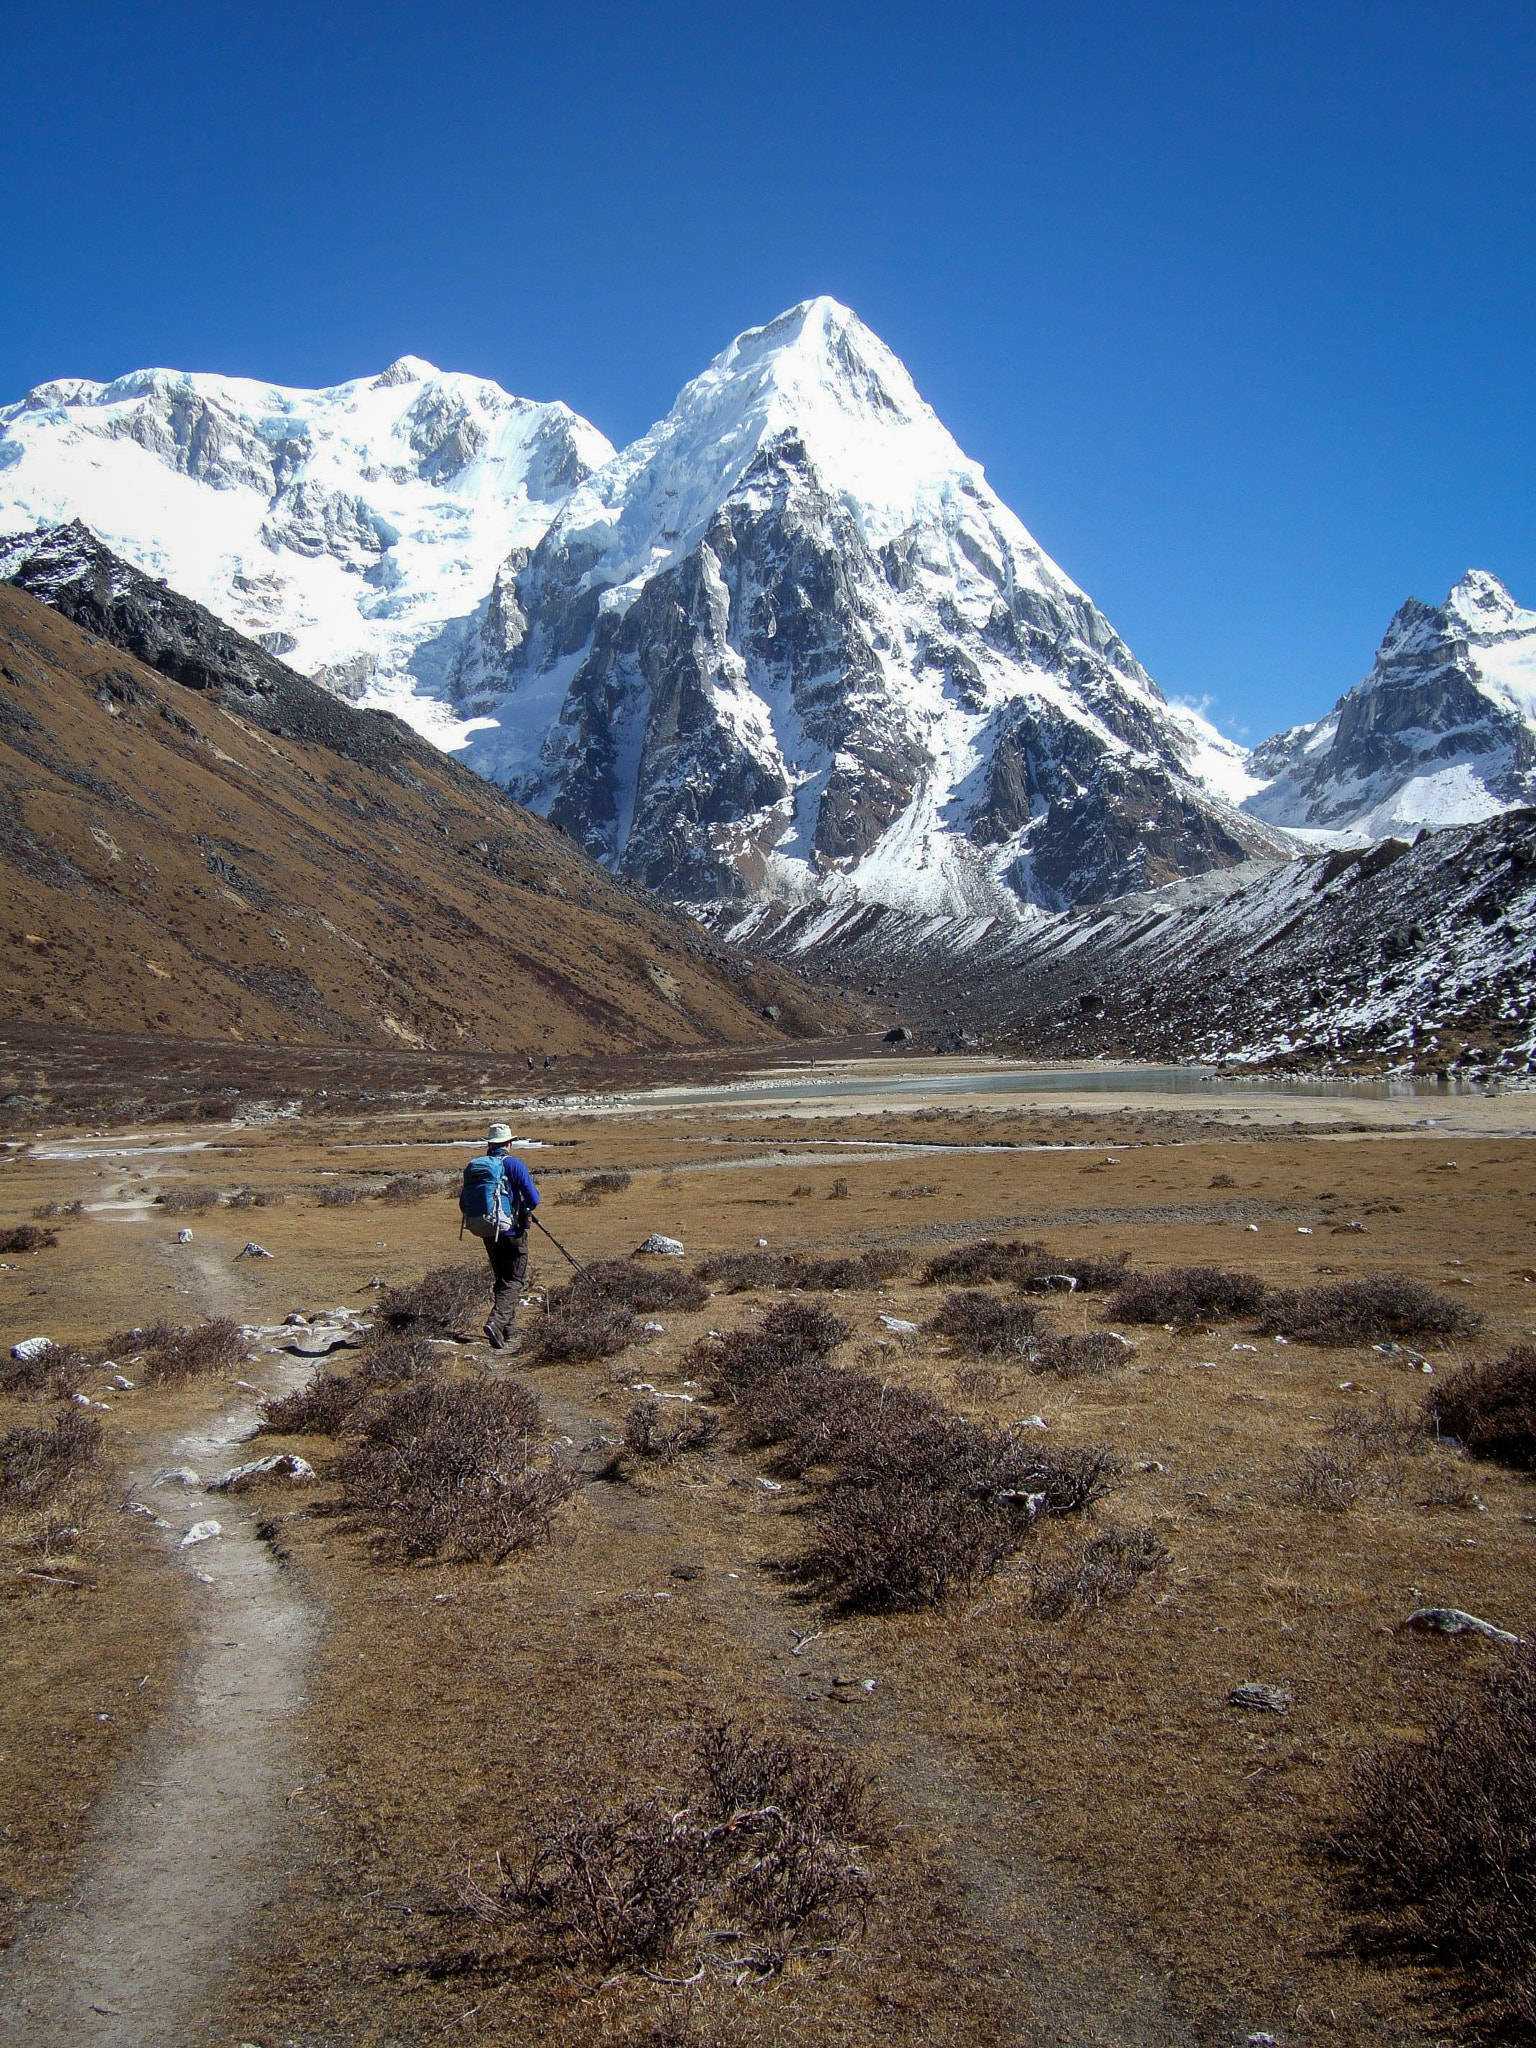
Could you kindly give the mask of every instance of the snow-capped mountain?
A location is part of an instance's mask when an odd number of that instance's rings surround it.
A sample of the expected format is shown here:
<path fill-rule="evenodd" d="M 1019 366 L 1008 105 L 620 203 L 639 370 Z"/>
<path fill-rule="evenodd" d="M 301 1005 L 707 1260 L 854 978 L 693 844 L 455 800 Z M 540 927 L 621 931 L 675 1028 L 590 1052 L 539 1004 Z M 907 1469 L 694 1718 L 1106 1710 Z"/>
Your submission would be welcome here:
<path fill-rule="evenodd" d="M 922 400 L 902 364 L 847 308 L 821 297 L 741 336 L 682 392 L 666 418 L 575 488 L 529 556 L 513 556 L 471 633 L 454 680 L 461 706 L 495 722 L 474 734 L 469 758 L 626 874 L 696 904 L 748 897 L 863 899 L 960 914 L 1094 900 L 1282 848 L 1236 805 L 1257 787 L 1242 752 L 1192 712 L 1169 704 L 1091 600 L 1047 557 Z"/>
<path fill-rule="evenodd" d="M 1251 813 L 1277 826 L 1366 841 L 1487 818 L 1509 808 L 1536 802 L 1536 612 L 1519 607 L 1496 577 L 1474 569 L 1462 577 L 1439 608 L 1410 598 L 1393 618 L 1370 673 L 1320 721 L 1281 734 L 1255 751 L 1251 766 L 1267 783 L 1245 805 Z"/>
<path fill-rule="evenodd" d="M 561 403 L 541 404 L 511 396 L 493 383 L 404 356 L 379 375 L 315 391 L 153 368 L 104 384 L 69 378 L 40 386 L 0 412 L 0 532 L 81 519 L 115 552 L 170 584 L 340 695 L 397 710 L 440 743 L 458 739 L 446 702 L 445 672 L 459 653 L 464 621 L 482 602 L 511 550 L 532 548 L 569 491 L 613 453 L 605 437 Z"/>

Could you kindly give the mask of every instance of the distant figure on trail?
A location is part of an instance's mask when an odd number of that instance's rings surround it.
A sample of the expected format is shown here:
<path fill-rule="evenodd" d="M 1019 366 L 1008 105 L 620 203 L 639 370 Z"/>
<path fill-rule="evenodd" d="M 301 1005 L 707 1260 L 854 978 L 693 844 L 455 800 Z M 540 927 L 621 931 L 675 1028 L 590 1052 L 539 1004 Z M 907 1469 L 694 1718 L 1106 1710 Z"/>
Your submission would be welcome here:
<path fill-rule="evenodd" d="M 459 1200 L 463 1226 L 483 1240 L 491 1266 L 494 1290 L 492 1312 L 485 1326 L 485 1336 L 495 1350 L 506 1347 L 513 1331 L 520 1292 L 528 1277 L 528 1222 L 541 1197 L 524 1163 L 508 1152 L 512 1134 L 508 1125 L 497 1122 L 489 1128 L 486 1153 L 473 1158 L 465 1167 Z"/>

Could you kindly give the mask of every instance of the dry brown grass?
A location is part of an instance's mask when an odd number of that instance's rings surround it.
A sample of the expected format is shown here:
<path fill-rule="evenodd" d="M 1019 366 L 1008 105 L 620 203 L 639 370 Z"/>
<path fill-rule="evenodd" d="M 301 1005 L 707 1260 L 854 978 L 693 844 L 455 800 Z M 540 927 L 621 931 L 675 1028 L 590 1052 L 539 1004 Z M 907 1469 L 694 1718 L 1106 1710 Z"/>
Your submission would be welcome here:
<path fill-rule="evenodd" d="M 155 1198 L 156 1205 L 170 1215 L 206 1213 L 219 1205 L 220 1197 L 218 1188 L 206 1185 L 177 1185 L 162 1190 Z"/>
<path fill-rule="evenodd" d="M 1045 1247 L 1031 1242 L 983 1238 L 932 1257 L 924 1266 L 919 1277 L 922 1285 L 999 1282 L 1013 1279 L 1021 1268 L 1041 1255 Z"/>
<path fill-rule="evenodd" d="M 1169 1549 L 1155 1530 L 1106 1531 L 1089 1538 L 1075 1563 L 1067 1566 L 1037 1566 L 1031 1573 L 1030 1610 L 1044 1620 L 1059 1620 L 1074 1611 L 1095 1609 L 1130 1597 L 1144 1578 L 1167 1563 Z"/>
<path fill-rule="evenodd" d="M 562 1189 L 556 1197 L 561 1203 L 580 1206 L 596 1206 L 605 1195 L 625 1192 L 632 1185 L 632 1175 L 626 1170 L 605 1170 L 584 1176 L 578 1187 Z"/>
<path fill-rule="evenodd" d="M 1113 1333 L 1105 1331 L 1087 1331 L 1055 1335 L 1037 1335 L 1031 1344 L 1025 1361 L 1031 1371 L 1054 1374 L 1064 1379 L 1090 1378 L 1113 1372 L 1126 1365 L 1133 1355 L 1134 1347 Z"/>
<path fill-rule="evenodd" d="M 1422 1341 L 1468 1335 L 1480 1327 L 1481 1316 L 1450 1297 L 1406 1276 L 1386 1274 L 1299 1289 L 1271 1291 L 1263 1300 L 1260 1334 L 1286 1336 L 1292 1340 L 1324 1346 L 1354 1345 L 1407 1338 Z"/>

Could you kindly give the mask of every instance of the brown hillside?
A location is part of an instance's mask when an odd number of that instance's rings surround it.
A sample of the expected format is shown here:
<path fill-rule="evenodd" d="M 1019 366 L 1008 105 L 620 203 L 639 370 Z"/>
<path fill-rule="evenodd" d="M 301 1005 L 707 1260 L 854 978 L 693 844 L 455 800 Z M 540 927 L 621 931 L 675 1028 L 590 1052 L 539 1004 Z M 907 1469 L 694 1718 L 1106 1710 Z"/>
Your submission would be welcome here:
<path fill-rule="evenodd" d="M 260 728 L 212 690 L 185 688 L 69 622 L 20 588 L 0 584 L 0 1016 L 131 1031 L 291 1042 L 604 1053 L 813 1034 L 843 1019 L 831 1004 L 779 969 L 754 967 L 719 950 L 695 925 L 609 878 L 561 834 L 427 747 L 375 766 L 327 743 Z M 777 1026 L 759 1015 L 771 1003 L 783 1012 Z"/>

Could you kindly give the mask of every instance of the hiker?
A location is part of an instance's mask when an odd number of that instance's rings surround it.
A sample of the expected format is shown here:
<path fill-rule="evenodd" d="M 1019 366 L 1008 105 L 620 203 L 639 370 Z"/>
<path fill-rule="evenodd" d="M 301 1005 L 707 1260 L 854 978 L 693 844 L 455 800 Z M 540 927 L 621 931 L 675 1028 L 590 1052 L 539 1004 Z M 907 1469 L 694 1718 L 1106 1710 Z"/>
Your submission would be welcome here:
<path fill-rule="evenodd" d="M 512 1136 L 509 1125 L 497 1122 L 489 1128 L 486 1153 L 471 1160 L 465 1168 L 459 1201 L 464 1226 L 484 1241 L 491 1267 L 494 1287 L 493 1307 L 483 1332 L 494 1350 L 506 1347 L 513 1331 L 520 1291 L 527 1281 L 529 1217 L 541 1198 L 524 1163 L 508 1151 Z"/>

